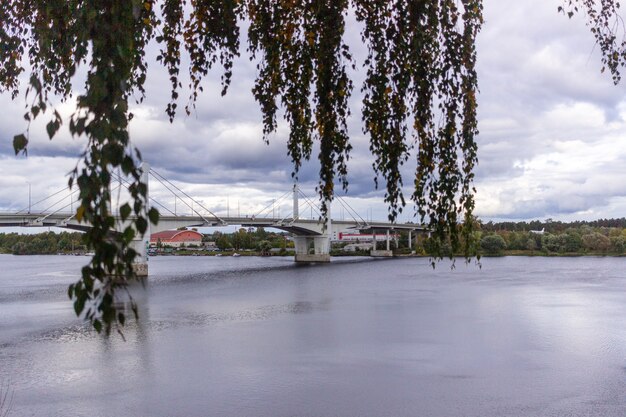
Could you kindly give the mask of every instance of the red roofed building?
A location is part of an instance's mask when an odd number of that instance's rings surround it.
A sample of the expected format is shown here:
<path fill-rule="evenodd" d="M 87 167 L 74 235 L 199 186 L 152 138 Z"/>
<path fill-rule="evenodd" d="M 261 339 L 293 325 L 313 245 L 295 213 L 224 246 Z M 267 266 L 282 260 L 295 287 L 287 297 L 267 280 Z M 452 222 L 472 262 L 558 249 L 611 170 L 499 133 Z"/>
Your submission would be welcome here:
<path fill-rule="evenodd" d="M 161 245 L 167 247 L 177 247 L 194 245 L 199 247 L 202 243 L 202 234 L 193 230 L 169 230 L 151 234 L 150 240 L 150 246 L 156 246 L 160 240 Z"/>

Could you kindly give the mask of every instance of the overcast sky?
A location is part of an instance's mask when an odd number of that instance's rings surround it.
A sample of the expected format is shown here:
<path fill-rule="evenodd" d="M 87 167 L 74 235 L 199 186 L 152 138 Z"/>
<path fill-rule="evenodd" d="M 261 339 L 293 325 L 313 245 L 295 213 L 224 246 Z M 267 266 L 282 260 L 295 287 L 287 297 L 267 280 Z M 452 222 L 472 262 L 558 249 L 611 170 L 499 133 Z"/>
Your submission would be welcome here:
<path fill-rule="evenodd" d="M 599 54 L 581 17 L 571 21 L 556 13 L 561 0 L 485 0 L 485 22 L 478 44 L 479 98 L 479 163 L 476 173 L 477 203 L 475 213 L 484 220 L 591 219 L 626 216 L 626 105 L 624 84 L 614 87 L 609 74 L 602 74 Z M 236 63 L 232 85 L 226 98 L 219 97 L 219 69 L 204 83 L 205 91 L 197 103 L 197 111 L 188 118 L 182 113 L 173 124 L 169 123 L 164 111 L 169 94 L 166 74 L 153 61 L 150 66 L 146 102 L 133 110 L 136 116 L 131 125 L 131 137 L 150 165 L 215 212 L 253 214 L 291 188 L 291 165 L 285 146 L 286 130 L 282 126 L 267 146 L 262 140 L 261 114 L 250 92 L 255 75 L 254 65 L 243 55 Z M 54 141 L 48 141 L 44 127 L 45 118 L 30 130 L 31 139 L 28 158 L 14 157 L 12 149 L 12 136 L 24 130 L 22 98 L 12 102 L 6 95 L 0 97 L 0 210 L 15 210 L 28 205 L 28 183 L 31 182 L 33 202 L 65 186 L 68 172 L 75 166 L 84 147 L 84 139 L 71 139 L 65 125 Z M 367 141 L 360 129 L 360 83 L 364 70 L 356 74 L 350 133 L 354 148 L 349 163 L 349 202 L 363 217 L 386 218 L 386 208 L 382 201 L 382 192 L 375 190 Z M 318 165 L 316 157 L 302 168 L 301 189 L 312 197 L 317 180 Z M 174 198 L 152 180 L 152 195 L 173 210 Z M 400 220 L 411 220 L 415 209 L 408 205 Z M 339 205 L 335 204 L 333 217 L 349 217 Z M 349 39 L 358 39 L 358 28 L 350 22 Z M 362 56 L 360 41 L 353 44 L 355 55 Z M 70 114 L 71 104 L 60 108 L 65 115 Z M 177 211 L 187 210 L 182 202 L 177 202 Z M 275 209 L 285 214 L 289 203 Z M 404 183 L 413 184 L 410 173 Z"/>

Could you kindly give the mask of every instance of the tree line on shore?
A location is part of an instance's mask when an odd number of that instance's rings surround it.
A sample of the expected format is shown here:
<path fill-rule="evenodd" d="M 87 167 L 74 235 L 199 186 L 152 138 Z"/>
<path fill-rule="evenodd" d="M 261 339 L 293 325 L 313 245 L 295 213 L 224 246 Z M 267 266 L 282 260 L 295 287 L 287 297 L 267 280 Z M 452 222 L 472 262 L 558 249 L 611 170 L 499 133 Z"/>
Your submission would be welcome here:
<path fill-rule="evenodd" d="M 570 254 L 623 255 L 626 247 L 626 218 L 618 219 L 604 219 L 592 221 L 577 221 L 568 223 L 549 219 L 544 222 L 535 221 L 531 222 L 523 222 L 479 223 L 478 233 L 481 253 L 488 255 L 495 255 L 519 253 L 524 254 L 543 254 L 547 255 Z"/>
<path fill-rule="evenodd" d="M 479 243 L 478 253 L 484 255 L 527 254 L 534 255 L 582 255 L 586 254 L 603 255 L 623 255 L 626 249 L 626 218 L 589 221 L 563 222 L 554 220 L 523 222 L 477 222 L 475 237 Z M 82 232 L 46 232 L 37 234 L 0 233 L 0 253 L 21 255 L 38 254 L 82 253 L 87 251 Z M 215 232 L 211 234 L 204 234 L 203 242 L 213 241 L 220 250 L 248 250 L 266 253 L 272 248 L 288 249 L 293 247 L 293 242 L 288 240 L 285 234 L 268 231 L 263 228 L 241 228 L 233 233 Z M 419 235 L 412 249 L 418 254 L 428 254 L 428 243 L 427 235 Z M 407 232 L 400 232 L 397 244 L 399 252 L 409 252 Z"/>
<path fill-rule="evenodd" d="M 85 253 L 88 249 L 84 239 L 84 234 L 79 232 L 45 232 L 36 234 L 0 233 L 0 253 L 20 255 Z M 293 247 L 293 242 L 287 240 L 285 234 L 267 231 L 263 228 L 249 229 L 242 228 L 232 233 L 224 233 L 219 231 L 203 235 L 203 242 L 213 242 L 221 250 L 254 250 L 265 253 L 274 248 L 286 249 Z"/>
<path fill-rule="evenodd" d="M 85 244 L 83 234 L 78 232 L 65 232 L 57 233 L 49 231 L 44 233 L 34 234 L 0 233 L 0 253 L 20 255 L 43 254 L 74 253 L 83 253 L 87 251 L 87 247 Z"/>
<path fill-rule="evenodd" d="M 478 243 L 473 251 L 474 255 L 544 255 L 549 256 L 560 255 L 623 255 L 626 249 L 626 217 L 617 219 L 603 219 L 591 221 L 583 221 L 565 222 L 548 219 L 544 221 L 496 222 L 483 222 L 477 219 L 473 233 L 474 241 Z M 399 230 L 397 242 L 393 245 L 394 253 L 405 254 L 413 252 L 419 255 L 428 256 L 432 251 L 430 247 L 431 243 L 426 233 L 417 235 L 414 243 L 409 249 L 408 242 L 408 232 Z M 451 256 L 451 246 L 443 244 L 443 256 Z M 380 247 L 386 243 L 378 242 Z"/>

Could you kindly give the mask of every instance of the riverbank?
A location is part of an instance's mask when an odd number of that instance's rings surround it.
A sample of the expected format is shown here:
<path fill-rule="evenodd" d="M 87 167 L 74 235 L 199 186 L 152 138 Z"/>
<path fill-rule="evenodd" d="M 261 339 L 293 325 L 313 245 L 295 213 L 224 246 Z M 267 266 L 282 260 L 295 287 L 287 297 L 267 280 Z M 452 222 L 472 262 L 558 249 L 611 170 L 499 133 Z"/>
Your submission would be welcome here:
<path fill-rule="evenodd" d="M 565 258 L 572 257 L 622 257 L 626 256 L 624 253 L 596 252 L 567 252 L 561 253 L 557 252 L 520 250 L 508 250 L 503 252 L 500 254 L 481 254 L 480 257 L 503 257 L 507 256 L 522 257 L 561 257 Z"/>
<path fill-rule="evenodd" d="M 587 257 L 626 257 L 626 254 L 622 253 L 592 252 L 575 252 L 563 253 L 540 251 L 509 250 L 496 254 L 479 253 L 479 257 L 490 258 L 505 257 L 509 256 L 514 257 L 557 257 L 564 258 Z M 223 251 L 180 250 L 176 251 L 150 254 L 150 256 L 195 256 L 218 257 L 292 257 L 296 254 L 293 251 L 277 252 L 266 254 L 255 251 Z M 14 255 L 19 256 L 34 256 L 47 255 L 54 256 L 58 255 L 67 256 L 91 256 L 91 253 L 47 253 L 45 252 L 39 253 L 15 254 L 0 251 L 0 254 Z M 331 257 L 370 257 L 370 252 L 345 252 L 336 250 L 331 252 Z M 407 253 L 406 251 L 394 252 L 393 257 L 430 258 L 430 255 L 422 253 Z M 454 257 L 463 257 L 459 254 Z"/>

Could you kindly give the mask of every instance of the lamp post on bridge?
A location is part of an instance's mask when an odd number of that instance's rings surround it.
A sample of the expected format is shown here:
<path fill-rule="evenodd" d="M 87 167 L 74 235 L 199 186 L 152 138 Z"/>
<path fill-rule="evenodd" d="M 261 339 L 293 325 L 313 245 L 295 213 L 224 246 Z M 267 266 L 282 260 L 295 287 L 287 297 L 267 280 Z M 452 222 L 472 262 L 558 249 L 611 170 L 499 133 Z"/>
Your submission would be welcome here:
<path fill-rule="evenodd" d="M 293 219 L 295 220 L 299 218 L 299 208 L 298 193 L 298 189 L 297 182 L 295 182 L 293 186 Z"/>
<path fill-rule="evenodd" d="M 31 212 L 31 184 L 28 180 L 27 182 L 28 184 L 28 214 L 32 213 Z"/>

